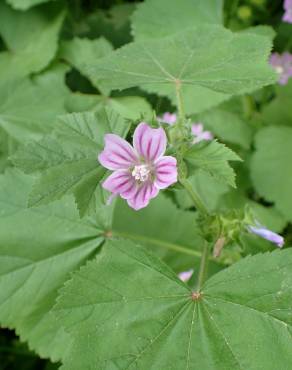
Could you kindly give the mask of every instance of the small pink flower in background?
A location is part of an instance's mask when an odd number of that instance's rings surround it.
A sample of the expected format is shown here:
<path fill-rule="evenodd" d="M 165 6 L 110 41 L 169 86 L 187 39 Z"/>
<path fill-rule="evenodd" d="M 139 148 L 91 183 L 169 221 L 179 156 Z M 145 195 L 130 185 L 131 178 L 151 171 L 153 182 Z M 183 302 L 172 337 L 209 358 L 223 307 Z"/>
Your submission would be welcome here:
<path fill-rule="evenodd" d="M 194 271 L 192 268 L 191 270 L 185 271 L 178 274 L 178 276 L 183 282 L 187 282 L 191 277 Z"/>
<path fill-rule="evenodd" d="M 270 58 L 270 63 L 278 74 L 279 75 L 279 79 L 278 80 L 279 84 L 283 85 L 287 84 L 288 81 L 291 76 L 292 78 L 292 54 L 291 54 L 287 52 L 282 53 L 284 54 L 272 53 L 272 54 Z"/>
<path fill-rule="evenodd" d="M 280 248 L 282 248 L 284 244 L 284 238 L 280 235 L 264 227 L 259 224 L 256 225 L 258 226 L 249 226 L 247 227 L 248 231 L 265 239 L 273 243 Z"/>
<path fill-rule="evenodd" d="M 161 122 L 162 122 L 172 125 L 177 121 L 177 115 L 174 113 L 165 112 L 162 117 L 158 117 L 158 121 Z"/>
<path fill-rule="evenodd" d="M 105 135 L 105 148 L 98 157 L 99 162 L 106 168 L 114 172 L 102 184 L 103 188 L 116 195 L 120 195 L 124 199 L 126 199 L 130 207 L 138 210 L 147 206 L 150 200 L 158 195 L 160 189 L 164 189 L 177 182 L 177 163 L 176 158 L 169 156 L 163 156 L 166 150 L 167 140 L 165 132 L 162 128 L 154 129 L 142 122 L 137 127 L 134 133 L 133 140 L 133 147 L 124 139 L 114 134 L 109 134 Z"/>
<path fill-rule="evenodd" d="M 292 23 L 292 0 L 284 0 L 284 8 L 285 12 L 282 18 L 283 21 L 288 23 Z"/>
<path fill-rule="evenodd" d="M 191 129 L 192 133 L 194 136 L 195 137 L 193 141 L 194 144 L 199 142 L 203 140 L 211 140 L 214 138 L 212 133 L 209 131 L 204 131 L 204 127 L 202 123 L 194 123 L 193 125 L 192 123 Z"/>

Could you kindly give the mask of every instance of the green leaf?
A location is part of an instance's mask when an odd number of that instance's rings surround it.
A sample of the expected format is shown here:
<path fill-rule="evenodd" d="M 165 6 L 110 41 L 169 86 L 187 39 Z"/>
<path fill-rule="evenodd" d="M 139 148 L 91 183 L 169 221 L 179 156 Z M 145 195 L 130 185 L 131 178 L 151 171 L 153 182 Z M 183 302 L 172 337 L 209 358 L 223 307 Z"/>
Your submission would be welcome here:
<path fill-rule="evenodd" d="M 87 66 L 91 64 L 110 53 L 113 49 L 110 43 L 106 39 L 102 38 L 91 40 L 85 38 L 81 38 L 75 37 L 74 39 L 69 41 L 65 41 L 61 44 L 60 57 L 68 62 L 82 74 L 90 80 L 94 85 L 94 80 L 89 77 Z M 108 90 L 106 88 L 105 94 L 108 94 Z M 94 86 L 99 89 L 99 86 Z"/>
<path fill-rule="evenodd" d="M 207 112 L 203 113 L 198 116 L 198 120 L 203 123 L 205 128 L 211 131 L 214 135 L 223 140 L 232 143 L 236 144 L 240 146 L 245 149 L 249 149 L 252 139 L 252 133 L 253 133 L 248 121 L 243 119 L 240 115 L 229 111 L 223 107 L 219 107 Z"/>
<path fill-rule="evenodd" d="M 10 160 L 9 162 L 9 157 L 13 154 L 17 147 L 17 143 L 0 127 L 0 173 L 4 172 L 5 169 L 11 165 Z"/>
<path fill-rule="evenodd" d="M 135 42 L 115 51 L 92 66 L 90 72 L 97 85 L 109 89 L 124 89 L 135 86 L 140 86 L 148 92 L 167 96 L 176 103 L 176 89 L 181 88 L 186 114 L 197 113 L 218 104 L 234 95 L 252 91 L 269 84 L 275 82 L 275 74 L 267 62 L 268 55 L 271 49 L 271 41 L 266 37 L 249 34 L 235 34 L 219 26 L 202 25 L 196 28 L 189 29 L 165 38 L 141 42 Z"/>
<path fill-rule="evenodd" d="M 124 96 L 120 97 L 110 97 L 104 101 L 105 106 L 109 107 L 115 111 L 123 117 L 127 119 L 134 120 L 148 120 L 152 119 L 153 115 L 153 111 L 151 106 L 145 98 L 137 96 Z"/>
<path fill-rule="evenodd" d="M 107 218 L 107 212 L 100 210 L 94 218 L 88 218 L 80 219 L 72 198 L 67 197 L 60 201 L 46 206 L 28 209 L 26 204 L 28 195 L 31 190 L 33 178 L 25 176 L 14 170 L 2 175 L 0 181 L 0 321 L 2 327 L 15 328 L 22 341 L 28 341 L 30 348 L 36 350 L 41 357 L 49 357 L 55 361 L 63 357 L 70 343 L 70 338 L 59 325 L 50 311 L 54 303 L 58 290 L 69 277 L 71 272 L 82 265 L 87 259 L 95 255 L 100 245 L 104 239 L 103 234 L 110 222 Z"/>
<path fill-rule="evenodd" d="M 90 13 L 88 17 L 85 18 L 84 22 L 87 29 L 86 35 L 92 39 L 100 37 L 104 37 L 112 43 L 116 48 L 121 46 L 131 41 L 132 41 L 131 31 L 130 26 L 130 16 L 135 8 L 136 4 L 132 3 L 120 3 L 112 6 L 108 9 L 104 10 L 102 9 L 98 9 L 94 12 Z"/>
<path fill-rule="evenodd" d="M 8 4 L 9 4 L 14 8 L 18 10 L 26 10 L 36 5 L 50 1 L 53 1 L 51 0 L 6 0 Z"/>
<path fill-rule="evenodd" d="M 212 176 L 216 179 L 231 186 L 235 187 L 235 174 L 233 168 L 230 166 L 229 161 L 241 161 L 237 154 L 223 144 L 221 144 L 216 141 L 213 141 L 208 143 L 204 142 L 199 143 L 192 146 L 185 154 L 184 158 L 188 166 L 189 170 L 189 176 L 193 175 L 194 171 L 200 169 L 206 172 Z"/>
<path fill-rule="evenodd" d="M 287 85 L 283 86 L 276 86 L 276 97 L 269 103 L 263 106 L 263 118 L 266 123 L 273 125 L 283 125 L 292 126 L 292 113 L 290 105 L 292 97 L 292 81 L 289 81 Z"/>
<path fill-rule="evenodd" d="M 266 207 L 261 204 L 248 200 L 247 203 L 250 207 L 255 218 L 259 223 L 276 232 L 282 232 L 282 231 L 286 225 L 287 222 L 285 218 L 275 207 Z"/>
<path fill-rule="evenodd" d="M 199 195 L 203 202 L 209 210 L 211 212 L 215 211 L 217 207 L 218 203 L 223 195 L 230 189 L 228 185 L 224 184 L 213 177 L 209 173 L 199 169 L 195 174 L 188 179 L 192 187 Z M 175 191 L 175 195 L 179 205 L 183 208 L 193 208 L 193 201 L 185 190 L 186 189 L 180 189 Z"/>
<path fill-rule="evenodd" d="M 45 134 L 51 131 L 57 115 L 66 113 L 65 105 L 65 101 L 70 95 L 69 89 L 66 87 L 64 79 L 67 68 L 63 65 L 57 65 L 46 72 L 32 79 L 26 78 L 20 81 L 0 82 L 0 125 L 12 138 L 21 143 L 25 140 L 35 140 L 39 139 Z"/>
<path fill-rule="evenodd" d="M 40 176 L 35 183 L 29 197 L 29 206 L 35 206 L 48 203 L 54 200 L 59 199 L 67 194 L 73 193 L 81 216 L 92 213 L 96 211 L 97 201 L 100 193 L 96 190 L 106 171 L 97 161 L 97 155 L 102 149 L 104 145 L 104 134 L 113 132 L 123 137 L 127 133 L 129 126 L 121 117 L 114 112 L 108 109 L 103 109 L 97 112 L 68 114 L 60 118 L 58 123 L 54 131 L 54 136 L 42 139 L 40 142 L 30 143 L 20 149 L 13 158 L 14 164 L 27 173 L 41 172 Z"/>
<path fill-rule="evenodd" d="M 168 267 L 144 250 L 130 243 L 113 241 L 107 244 L 98 257 L 79 270 L 61 291 L 55 311 L 60 323 L 71 333 L 73 340 L 71 350 L 64 360 L 63 370 L 73 370 L 83 368 L 112 370 L 117 369 L 130 369 L 205 370 L 263 370 L 273 370 L 281 364 L 281 368 L 289 368 L 292 360 L 291 343 L 291 308 L 292 254 L 291 250 L 277 252 L 248 258 L 217 274 L 205 283 L 198 298 L 192 298 L 192 292 Z M 242 330 L 236 324 L 239 319 Z"/>
<path fill-rule="evenodd" d="M 184 28 L 192 27 L 202 23 L 221 24 L 223 20 L 222 14 L 223 6 L 222 0 L 183 0 L 179 1 L 175 0 L 148 0 L 141 4 L 138 4 L 137 8 L 132 17 L 132 27 L 135 40 L 143 40 L 157 38 L 167 36 L 180 31 Z"/>
<path fill-rule="evenodd" d="M 148 206 L 138 212 L 130 208 L 124 200 L 119 199 L 116 204 L 114 212 L 112 229 L 113 235 L 134 241 L 151 249 L 155 253 L 165 260 L 168 264 L 178 272 L 192 268 L 195 262 L 199 262 L 204 241 L 199 230 L 194 213 L 180 210 L 174 205 L 172 201 L 161 194 L 158 198 L 152 200 Z"/>
<path fill-rule="evenodd" d="M 251 175 L 256 191 L 269 202 L 274 202 L 276 207 L 288 220 L 292 221 L 292 200 L 291 196 L 292 180 L 291 168 L 292 148 L 291 144 L 292 140 L 292 128 L 288 127 L 276 127 L 270 126 L 259 131 L 256 137 L 256 151 L 253 156 L 251 162 Z"/>
<path fill-rule="evenodd" d="M 255 26 L 245 29 L 244 29 L 239 32 L 244 33 L 255 34 L 264 36 L 268 37 L 271 41 L 275 38 L 276 34 L 275 30 L 272 27 L 264 25 L 257 25 L 259 26 Z"/>
<path fill-rule="evenodd" d="M 58 43 L 58 35 L 64 19 L 65 13 L 62 7 L 57 4 L 53 5 L 45 5 L 25 12 L 17 12 L 12 9 L 2 1 L 0 4 L 0 34 L 3 38 L 8 50 L 0 53 L 0 78 L 1 82 L 24 77 L 32 73 L 38 72 L 42 70 L 51 62 L 55 55 Z"/>
<path fill-rule="evenodd" d="M 73 112 L 94 111 L 99 110 L 103 107 L 107 107 L 113 110 L 122 116 L 123 118 L 133 120 L 138 120 L 143 118 L 143 120 L 152 119 L 153 113 L 151 106 L 145 98 L 137 96 L 108 97 L 98 95 L 93 95 L 76 93 L 71 95 L 66 99 L 65 106 L 69 113 Z"/>

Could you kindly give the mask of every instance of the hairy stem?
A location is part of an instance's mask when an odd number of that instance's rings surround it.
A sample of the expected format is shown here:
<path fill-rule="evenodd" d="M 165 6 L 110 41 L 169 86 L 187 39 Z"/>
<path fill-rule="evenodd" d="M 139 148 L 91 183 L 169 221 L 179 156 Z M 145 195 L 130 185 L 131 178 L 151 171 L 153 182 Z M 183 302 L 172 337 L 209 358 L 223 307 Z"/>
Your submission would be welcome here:
<path fill-rule="evenodd" d="M 178 80 L 177 79 L 175 86 L 176 89 L 177 105 L 179 116 L 179 124 L 181 124 L 184 122 L 185 118 L 185 114 L 184 110 L 183 101 L 181 93 L 181 82 Z"/>
<path fill-rule="evenodd" d="M 190 255 L 195 256 L 199 258 L 201 257 L 201 252 L 184 247 L 176 244 L 157 239 L 153 238 L 151 238 L 140 235 L 129 233 L 114 231 L 113 231 L 111 236 L 116 237 L 121 237 L 140 242 L 144 242 L 153 244 L 158 246 L 164 248 L 176 251 L 177 252 Z"/>
<path fill-rule="evenodd" d="M 199 292 L 200 291 L 205 280 L 207 275 L 208 264 L 209 258 L 209 246 L 207 242 L 206 242 L 203 248 L 203 253 L 202 251 L 200 266 L 197 282 L 196 286 L 196 290 Z"/>
<path fill-rule="evenodd" d="M 201 199 L 199 195 L 193 188 L 187 179 L 180 179 L 179 181 L 188 193 L 190 196 L 197 210 L 198 210 L 205 215 L 207 215 L 209 214 L 208 210 L 205 205 Z"/>

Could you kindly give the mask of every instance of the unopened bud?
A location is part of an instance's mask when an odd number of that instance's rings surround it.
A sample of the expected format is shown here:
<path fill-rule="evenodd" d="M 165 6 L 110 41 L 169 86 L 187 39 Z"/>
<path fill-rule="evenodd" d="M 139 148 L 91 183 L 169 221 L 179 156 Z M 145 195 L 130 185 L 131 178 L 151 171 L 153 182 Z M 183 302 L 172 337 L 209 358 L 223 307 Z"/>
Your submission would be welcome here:
<path fill-rule="evenodd" d="M 220 237 L 216 242 L 213 250 L 213 256 L 214 258 L 218 258 L 220 255 L 223 248 L 225 244 L 226 240 L 224 236 Z"/>

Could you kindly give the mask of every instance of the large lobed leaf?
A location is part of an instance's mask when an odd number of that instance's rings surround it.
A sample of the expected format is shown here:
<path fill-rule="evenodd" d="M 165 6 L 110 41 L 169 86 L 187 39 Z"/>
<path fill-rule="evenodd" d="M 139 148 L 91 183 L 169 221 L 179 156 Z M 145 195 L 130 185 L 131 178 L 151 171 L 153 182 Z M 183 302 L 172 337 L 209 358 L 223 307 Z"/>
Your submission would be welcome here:
<path fill-rule="evenodd" d="M 292 361 L 291 342 L 292 255 L 291 250 L 247 258 L 214 276 L 206 282 L 197 298 L 192 296 L 192 292 L 168 267 L 144 250 L 128 242 L 110 241 L 97 258 L 78 271 L 62 290 L 57 305 L 54 310 L 61 323 L 73 338 L 73 344 L 65 360 L 62 369 L 75 370 L 82 368 L 97 370 L 139 369 L 196 370 L 200 369 L 209 370 L 273 370 L 281 365 L 281 369 L 288 369 Z"/>
<path fill-rule="evenodd" d="M 223 4 L 222 0 L 148 0 L 141 4 L 138 4 L 137 8 L 132 17 L 132 27 L 135 40 L 143 40 L 167 36 L 180 31 L 184 28 L 188 28 L 202 23 L 221 24 L 223 20 Z"/>
<path fill-rule="evenodd" d="M 160 196 L 150 202 L 148 206 L 138 212 L 130 208 L 125 201 L 119 199 L 116 204 L 113 216 L 113 221 L 112 230 L 114 236 L 134 241 L 149 248 L 166 261 L 175 271 L 180 272 L 191 268 L 199 263 L 202 248 L 204 244 L 204 240 L 198 227 L 194 213 L 183 211 L 177 208 L 172 201 L 161 194 Z"/>
<path fill-rule="evenodd" d="M 198 228 L 191 213 L 177 210 L 170 200 L 160 197 L 150 205 L 156 216 L 152 219 L 148 211 L 136 214 L 142 226 L 132 231 L 129 223 L 133 223 L 133 214 L 120 204 L 115 206 L 114 221 L 112 221 L 112 207 L 99 207 L 94 217 L 80 219 L 72 197 L 66 197 L 59 201 L 43 206 L 27 208 L 26 201 L 32 187 L 33 179 L 14 170 L 1 175 L 0 183 L 0 324 L 5 327 L 15 328 L 22 340 L 26 340 L 31 348 L 44 357 L 49 357 L 53 360 L 58 360 L 64 357 L 66 351 L 70 344 L 70 337 L 56 321 L 51 312 L 59 288 L 70 277 L 70 273 L 96 254 L 105 237 L 113 235 L 121 240 L 137 240 L 160 255 L 178 272 L 197 264 L 202 240 L 198 235 Z M 162 228 L 167 224 L 171 230 L 166 230 L 157 239 L 157 228 Z M 182 253 L 173 252 L 163 253 L 170 245 Z M 213 264 L 217 271 L 221 266 Z M 175 232 L 175 224 L 179 232 Z M 175 222 L 179 219 L 179 224 Z"/>
<path fill-rule="evenodd" d="M 81 265 L 95 254 L 104 239 L 103 234 L 110 222 L 107 218 L 107 212 L 100 210 L 94 218 L 85 218 L 81 220 L 73 201 L 68 197 L 59 202 L 44 206 L 28 209 L 26 204 L 28 195 L 31 189 L 33 178 L 21 174 L 15 171 L 10 171 L 1 176 L 0 183 L 0 320 L 2 327 L 15 328 L 21 339 L 27 341 L 30 347 L 38 352 L 41 357 L 49 357 L 53 360 L 58 360 L 63 357 L 70 343 L 70 338 L 58 324 L 50 311 L 55 301 L 58 290 L 69 277 L 70 273 Z"/>
<path fill-rule="evenodd" d="M 119 49 L 92 65 L 90 72 L 93 79 L 97 85 L 104 89 L 124 89 L 135 86 L 140 86 L 149 92 L 165 95 L 176 101 L 176 88 L 181 87 L 186 113 L 196 113 L 215 105 L 229 98 L 233 95 L 245 93 L 275 82 L 275 74 L 267 62 L 268 55 L 271 49 L 271 42 L 268 37 L 252 34 L 235 34 L 219 26 L 204 25 L 185 30 L 168 37 L 152 40 L 131 43 Z"/>

